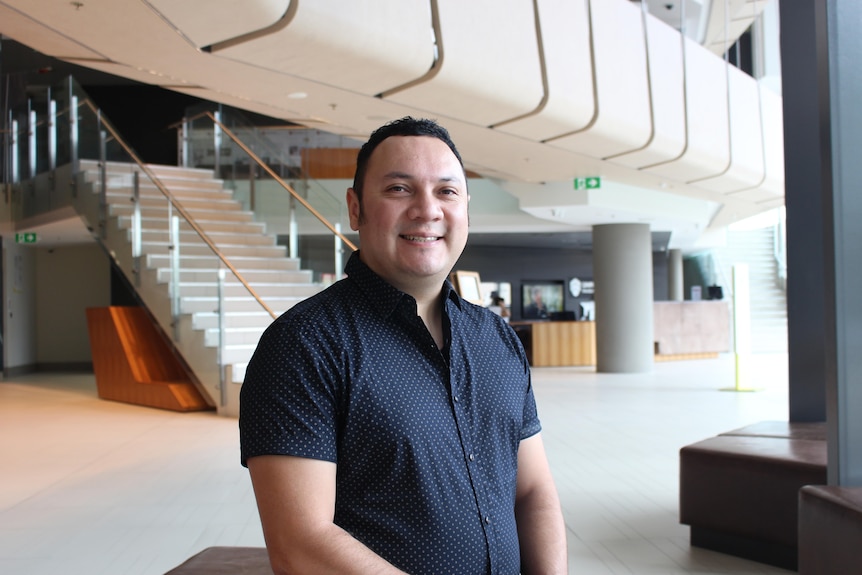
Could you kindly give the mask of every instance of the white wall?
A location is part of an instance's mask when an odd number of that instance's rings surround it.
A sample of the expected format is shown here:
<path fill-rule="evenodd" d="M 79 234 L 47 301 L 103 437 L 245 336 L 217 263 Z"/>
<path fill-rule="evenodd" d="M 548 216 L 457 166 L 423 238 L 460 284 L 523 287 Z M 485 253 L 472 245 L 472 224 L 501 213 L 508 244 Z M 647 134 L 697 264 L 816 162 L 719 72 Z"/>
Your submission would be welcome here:
<path fill-rule="evenodd" d="M 95 244 L 56 247 L 52 249 L 39 248 L 35 250 L 35 285 L 36 301 L 35 322 L 36 363 L 43 367 L 53 364 L 76 364 L 90 362 L 92 358 L 85 310 L 89 307 L 102 307 L 110 305 L 110 267 L 108 259 L 102 250 Z"/>
<path fill-rule="evenodd" d="M 35 288 L 35 248 L 19 246 L 5 238 L 3 244 L 3 331 L 4 343 L 3 347 L 4 369 L 11 369 L 32 365 L 36 358 L 36 331 L 35 318 L 37 298 Z"/>

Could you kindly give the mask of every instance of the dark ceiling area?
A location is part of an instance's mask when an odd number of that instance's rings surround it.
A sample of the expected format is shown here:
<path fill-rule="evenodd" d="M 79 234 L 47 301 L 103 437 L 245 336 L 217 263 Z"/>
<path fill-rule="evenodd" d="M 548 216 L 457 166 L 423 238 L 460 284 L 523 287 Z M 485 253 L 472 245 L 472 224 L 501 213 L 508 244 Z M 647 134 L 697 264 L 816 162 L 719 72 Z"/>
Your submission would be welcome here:
<path fill-rule="evenodd" d="M 141 85 L 140 83 L 124 78 L 107 74 L 88 68 L 64 62 L 38 52 L 27 46 L 6 37 L 0 36 L 0 76 L 5 79 L 12 78 L 24 80 L 26 85 L 47 86 L 57 84 L 71 75 L 82 85 Z"/>

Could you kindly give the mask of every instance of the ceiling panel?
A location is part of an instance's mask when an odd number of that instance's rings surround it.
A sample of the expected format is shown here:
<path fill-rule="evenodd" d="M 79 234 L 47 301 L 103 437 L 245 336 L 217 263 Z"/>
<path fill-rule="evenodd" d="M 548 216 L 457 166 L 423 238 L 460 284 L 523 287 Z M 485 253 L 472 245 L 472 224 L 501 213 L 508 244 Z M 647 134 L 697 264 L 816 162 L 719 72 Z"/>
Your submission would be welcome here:
<path fill-rule="evenodd" d="M 593 69 L 589 22 L 588 0 L 541 0 L 537 3 L 543 50 L 543 61 L 547 86 L 546 99 L 538 109 L 518 118 L 493 126 L 496 130 L 537 141 L 543 141 L 562 133 L 577 131 L 586 128 L 595 114 L 595 100 L 592 81 Z"/>
<path fill-rule="evenodd" d="M 164 17 L 171 25 L 188 38 L 196 47 L 203 47 L 261 30 L 276 24 L 285 16 L 292 4 L 296 4 L 297 0 L 292 3 L 287 0 L 147 0 L 152 7 Z"/>
<path fill-rule="evenodd" d="M 598 158 L 605 158 L 640 149 L 648 144 L 652 131 L 646 47 L 642 11 L 625 0 L 590 0 L 590 18 L 593 62 L 593 80 L 597 100 L 595 116 L 592 123 L 585 129 L 569 135 L 561 133 L 548 141 L 549 145 Z"/>
<path fill-rule="evenodd" d="M 533 3 L 524 1 L 503 3 L 496 0 L 474 0 L 468 3 L 457 0 L 438 0 L 439 23 L 438 42 L 441 56 L 433 74 L 422 82 L 391 93 L 384 94 L 385 99 L 421 110 L 426 114 L 456 119 L 482 126 L 490 126 L 534 111 L 541 103 L 544 93 Z"/>
<path fill-rule="evenodd" d="M 430 5 L 425 0 L 358 0 L 347 2 L 336 0 L 318 0 L 314 2 L 300 2 L 286 27 L 258 37 L 212 46 L 213 54 L 252 66 L 308 79 L 317 82 L 372 96 L 425 75 L 435 60 Z"/>

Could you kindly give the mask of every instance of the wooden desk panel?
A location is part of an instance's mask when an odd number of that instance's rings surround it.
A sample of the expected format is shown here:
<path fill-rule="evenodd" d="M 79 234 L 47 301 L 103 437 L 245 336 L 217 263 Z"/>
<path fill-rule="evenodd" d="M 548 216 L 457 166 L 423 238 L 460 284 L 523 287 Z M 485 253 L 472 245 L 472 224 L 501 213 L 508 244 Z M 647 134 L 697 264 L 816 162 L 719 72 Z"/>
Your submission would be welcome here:
<path fill-rule="evenodd" d="M 564 322 L 533 322 L 529 324 L 530 330 L 531 366 L 536 367 L 567 366 L 589 366 L 596 365 L 595 322 L 586 321 Z"/>

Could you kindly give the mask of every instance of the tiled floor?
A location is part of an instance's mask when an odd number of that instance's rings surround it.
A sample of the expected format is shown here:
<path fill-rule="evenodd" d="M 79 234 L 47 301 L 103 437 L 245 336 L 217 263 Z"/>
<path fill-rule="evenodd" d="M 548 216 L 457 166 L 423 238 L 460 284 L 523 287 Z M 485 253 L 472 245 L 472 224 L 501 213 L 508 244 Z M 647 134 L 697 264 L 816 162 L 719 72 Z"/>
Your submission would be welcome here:
<path fill-rule="evenodd" d="M 181 414 L 97 400 L 93 376 L 41 374 L 0 381 L 0 573 L 12 575 L 160 575 L 199 550 L 212 545 L 263 545 L 262 537 L 247 471 L 238 464 L 237 421 L 208 414 Z M 564 506 L 569 542 L 570 573 L 583 575 L 772 574 L 788 572 L 688 546 L 688 528 L 677 524 L 678 450 L 682 445 L 737 427 L 767 419 L 787 419 L 787 356 L 755 356 L 749 382 L 762 390 L 751 392 L 721 390 L 734 385 L 734 367 L 731 355 L 714 360 L 657 363 L 652 374 L 596 374 L 593 369 L 547 368 L 534 370 L 536 392 L 545 429 L 543 433 Z"/>

